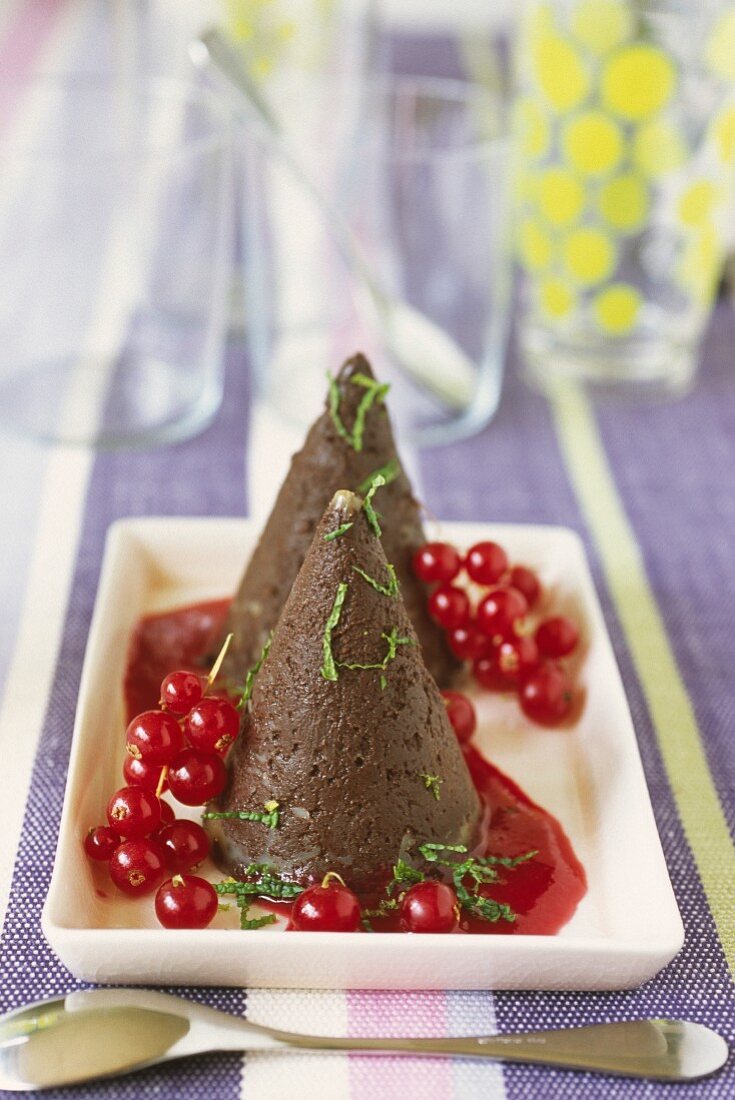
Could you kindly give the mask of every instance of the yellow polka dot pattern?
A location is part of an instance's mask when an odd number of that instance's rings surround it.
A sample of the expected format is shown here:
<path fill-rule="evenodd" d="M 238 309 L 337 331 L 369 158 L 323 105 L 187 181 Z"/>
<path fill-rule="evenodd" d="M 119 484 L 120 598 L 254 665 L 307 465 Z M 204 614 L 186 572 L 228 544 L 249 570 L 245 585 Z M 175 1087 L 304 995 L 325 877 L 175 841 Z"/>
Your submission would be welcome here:
<path fill-rule="evenodd" d="M 722 183 L 735 164 L 735 92 L 709 123 L 704 141 L 692 150 L 678 95 L 680 76 L 677 62 L 664 50 L 640 34 L 638 6 L 631 0 L 574 0 L 564 5 L 528 0 L 521 35 L 525 95 L 516 103 L 515 124 L 521 171 L 516 174 L 516 197 L 524 212 L 517 231 L 518 258 L 531 274 L 535 308 L 550 321 L 559 322 L 582 315 L 609 338 L 628 336 L 640 321 L 643 304 L 640 290 L 619 275 L 629 275 L 630 244 L 624 239 L 644 230 L 654 205 L 681 242 L 670 276 L 694 300 L 704 304 L 713 296 L 721 261 L 716 218 L 727 192 Z M 735 84 L 735 10 L 720 18 L 703 50 L 710 71 Z M 661 178 L 665 178 L 665 191 L 659 196 Z"/>

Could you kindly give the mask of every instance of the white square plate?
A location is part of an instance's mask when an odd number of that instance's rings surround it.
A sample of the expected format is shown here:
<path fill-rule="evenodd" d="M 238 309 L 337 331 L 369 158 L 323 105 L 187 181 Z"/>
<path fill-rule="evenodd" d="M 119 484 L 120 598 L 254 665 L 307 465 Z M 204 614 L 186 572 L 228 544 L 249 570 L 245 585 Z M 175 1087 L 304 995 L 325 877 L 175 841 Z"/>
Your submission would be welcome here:
<path fill-rule="evenodd" d="M 82 677 L 55 869 L 43 914 L 43 932 L 62 961 L 80 979 L 110 983 L 199 984 L 305 988 L 432 988 L 617 989 L 634 987 L 653 976 L 677 953 L 683 942 L 683 929 L 662 853 L 625 695 L 581 543 L 575 533 L 558 527 L 442 524 L 440 536 L 463 548 L 488 537 L 504 544 L 511 558 L 538 570 L 551 607 L 572 614 L 582 625 L 583 643 L 574 678 L 586 695 L 582 718 L 569 730 L 552 731 L 535 727 L 524 719 L 515 699 L 476 693 L 479 722 L 476 745 L 535 800 L 559 818 L 588 874 L 588 891 L 572 920 L 556 936 L 356 934 L 287 932 L 275 927 L 243 932 L 237 928 L 237 912 L 221 913 L 207 930 L 166 931 L 156 924 L 151 896 L 133 902 L 116 894 L 103 867 L 91 864 L 83 855 L 82 840 L 89 825 L 103 821 L 107 797 L 119 786 L 125 727 L 122 682 L 128 640 L 140 616 L 231 593 L 259 532 L 243 520 L 161 518 L 119 521 L 109 532 Z"/>

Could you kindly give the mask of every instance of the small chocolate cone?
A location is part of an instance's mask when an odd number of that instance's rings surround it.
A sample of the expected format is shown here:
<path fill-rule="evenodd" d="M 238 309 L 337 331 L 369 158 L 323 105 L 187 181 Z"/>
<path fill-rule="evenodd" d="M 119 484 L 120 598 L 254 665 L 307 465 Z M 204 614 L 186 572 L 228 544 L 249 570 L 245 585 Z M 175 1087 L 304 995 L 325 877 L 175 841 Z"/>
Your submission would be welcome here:
<path fill-rule="evenodd" d="M 424 662 L 416 635 L 399 592 L 394 590 L 382 545 L 367 517 L 360 498 L 348 491 L 338 491 L 326 510 L 282 613 L 266 659 L 257 675 L 242 731 L 228 763 L 230 784 L 211 810 L 258 812 L 272 799 L 279 803 L 280 823 L 275 829 L 261 822 L 220 819 L 208 821 L 215 861 L 227 873 L 241 878 L 250 862 L 270 863 L 280 874 L 306 881 L 320 878 L 329 870 L 339 871 L 354 890 L 366 890 L 379 883 L 399 856 L 411 856 L 422 842 L 473 844 L 482 809 L 438 689 Z M 343 600 L 330 634 L 328 626 L 341 592 Z M 336 538 L 324 538 L 347 523 L 353 525 Z M 357 569 L 389 591 L 379 592 Z M 346 665 L 381 666 L 351 669 Z"/>
<path fill-rule="evenodd" d="M 395 566 L 408 612 L 419 637 L 425 662 L 440 686 L 448 685 L 460 667 L 447 645 L 442 631 L 431 619 L 426 609 L 427 589 L 412 573 L 411 554 L 426 540 L 420 517 L 420 506 L 413 497 L 411 487 L 397 455 L 390 420 L 382 400 L 376 400 L 366 416 L 361 449 L 357 450 L 340 435 L 328 407 L 313 425 L 300 452 L 295 455 L 271 513 L 241 581 L 222 636 L 231 631 L 234 636 L 223 669 L 223 677 L 239 684 L 255 661 L 278 618 L 305 557 L 316 527 L 334 493 L 344 485 L 357 492 L 377 470 L 395 462 L 398 474 L 381 490 L 376 505 L 383 517 L 383 540 L 386 556 Z M 358 406 L 367 389 L 352 381 L 355 375 L 374 378 L 369 362 L 359 353 L 343 365 L 336 380 L 340 395 L 339 417 L 349 433 L 353 430 Z"/>

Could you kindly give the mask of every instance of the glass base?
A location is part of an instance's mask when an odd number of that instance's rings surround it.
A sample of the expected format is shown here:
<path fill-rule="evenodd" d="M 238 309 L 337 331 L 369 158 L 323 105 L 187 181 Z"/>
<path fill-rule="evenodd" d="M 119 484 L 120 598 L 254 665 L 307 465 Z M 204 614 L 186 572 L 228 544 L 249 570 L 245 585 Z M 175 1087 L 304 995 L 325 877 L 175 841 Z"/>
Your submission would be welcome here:
<path fill-rule="evenodd" d="M 698 363 L 698 350 L 693 340 L 679 343 L 660 339 L 650 340 L 621 339 L 600 344 L 567 344 L 549 331 L 529 326 L 521 331 L 520 342 L 523 364 L 522 375 L 531 388 L 550 394 L 560 381 L 581 385 L 592 398 L 603 400 L 640 401 L 653 402 L 671 400 L 685 396 L 693 387 Z"/>
<path fill-rule="evenodd" d="M 154 446 L 185 440 L 203 430 L 215 416 L 221 403 L 222 387 L 218 381 L 188 377 L 182 369 L 151 356 L 137 355 L 110 360 L 103 357 L 74 358 L 35 364 L 0 381 L 0 423 L 39 442 L 94 446 L 105 449 Z"/>

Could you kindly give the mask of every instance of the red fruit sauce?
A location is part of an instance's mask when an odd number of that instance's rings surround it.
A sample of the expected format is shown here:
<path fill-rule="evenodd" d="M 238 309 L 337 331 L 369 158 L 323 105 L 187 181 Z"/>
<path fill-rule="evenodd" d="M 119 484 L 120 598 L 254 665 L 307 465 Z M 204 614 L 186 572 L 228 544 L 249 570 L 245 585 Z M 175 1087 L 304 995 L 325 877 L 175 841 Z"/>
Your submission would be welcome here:
<path fill-rule="evenodd" d="M 517 856 L 535 848 L 537 856 L 513 869 L 499 868 L 500 882 L 478 888 L 499 903 L 506 902 L 517 915 L 513 924 L 503 920 L 493 923 L 462 914 L 459 932 L 502 934 L 554 934 L 570 920 L 586 890 L 586 874 L 558 820 L 527 797 L 520 787 L 479 754 L 470 744 L 462 748 L 474 783 L 488 809 L 483 840 L 475 855 Z M 190 606 L 140 620 L 131 640 L 124 682 L 127 719 L 158 704 L 161 679 L 173 669 L 201 670 L 201 656 L 224 621 L 229 601 L 223 600 Z M 375 932 L 398 930 L 397 916 L 371 920 Z M 270 909 L 287 917 L 291 903 L 265 903 Z M 364 907 L 375 908 L 378 898 L 360 898 Z"/>

